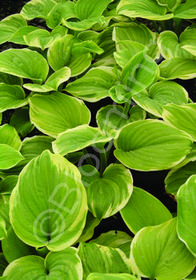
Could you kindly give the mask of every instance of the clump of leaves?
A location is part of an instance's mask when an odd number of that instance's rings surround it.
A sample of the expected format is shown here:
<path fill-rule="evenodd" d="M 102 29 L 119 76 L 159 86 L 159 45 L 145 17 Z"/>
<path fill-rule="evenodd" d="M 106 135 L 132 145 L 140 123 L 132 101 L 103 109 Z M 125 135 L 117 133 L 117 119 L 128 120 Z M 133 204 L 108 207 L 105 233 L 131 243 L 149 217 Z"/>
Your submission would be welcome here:
<path fill-rule="evenodd" d="M 8 16 L 0 22 L 0 44 L 14 46 L 2 51 L 0 57 L 0 239 L 2 251 L 0 255 L 0 279 L 9 280 L 55 279 L 62 280 L 140 280 L 144 277 L 151 280 L 169 280 L 196 279 L 196 235 L 195 231 L 196 215 L 196 127 L 196 107 L 189 94 L 179 81 L 196 78 L 196 2 L 192 0 L 98 0 L 31 0 L 25 4 L 20 13 Z M 173 195 L 177 202 L 177 213 L 171 213 L 156 197 L 134 184 L 133 170 L 144 172 L 169 170 L 165 183 L 167 193 Z M 98 237 L 93 235 L 95 228 L 106 218 L 116 217 L 120 214 L 128 230 L 102 232 Z"/>

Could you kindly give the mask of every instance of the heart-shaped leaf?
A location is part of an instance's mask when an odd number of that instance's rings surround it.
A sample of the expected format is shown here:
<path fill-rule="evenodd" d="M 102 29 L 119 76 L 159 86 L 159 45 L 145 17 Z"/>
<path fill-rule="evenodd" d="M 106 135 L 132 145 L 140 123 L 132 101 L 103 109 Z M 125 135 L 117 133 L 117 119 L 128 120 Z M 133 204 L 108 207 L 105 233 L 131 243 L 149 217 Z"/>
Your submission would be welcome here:
<path fill-rule="evenodd" d="M 196 191 L 196 175 L 192 175 L 180 188 L 177 194 L 177 200 L 178 204 L 177 213 L 178 220 L 177 227 L 179 238 L 183 241 L 194 256 L 196 256 L 196 244 L 195 246 L 196 235 L 194 229 L 196 218 L 195 211 L 196 213 L 196 208 L 194 200 L 195 195 Z"/>
<path fill-rule="evenodd" d="M 95 272 L 102 273 L 130 273 L 131 271 L 130 265 L 128 260 L 125 255 L 120 249 L 114 248 L 98 245 L 94 243 L 80 243 L 78 253 L 83 265 L 84 277 L 83 279 L 86 280 L 87 276 L 91 273 Z"/>
<path fill-rule="evenodd" d="M 0 71 L 4 73 L 11 74 L 19 77 L 26 78 L 33 80 L 35 80 L 38 82 L 43 82 L 46 78 L 48 74 L 49 68 L 47 62 L 42 55 L 35 51 L 34 51 L 27 49 L 9 49 L 0 53 Z"/>
<path fill-rule="evenodd" d="M 82 280 L 82 265 L 75 248 L 67 248 L 66 250 L 59 252 L 52 252 L 47 255 L 45 261 L 43 258 L 36 256 L 26 256 L 18 259 L 12 262 L 6 269 L 3 274 L 7 280 L 16 280 L 20 279 L 23 280 L 42 279 L 51 278 L 49 279 L 74 280 Z"/>
<path fill-rule="evenodd" d="M 49 95 L 40 95 L 36 94 L 30 98 L 30 117 L 31 121 L 39 130 L 48 135 L 56 137 L 59 133 L 63 132 L 67 129 L 73 128 L 80 125 L 84 124 L 88 124 L 90 120 L 90 113 L 88 109 L 83 102 L 73 97 L 57 92 L 58 93 L 53 93 Z"/>
<path fill-rule="evenodd" d="M 151 113 L 156 116 L 161 117 L 162 117 L 163 110 L 163 106 L 172 103 L 180 105 L 184 105 L 184 104 L 188 103 L 188 94 L 186 90 L 180 85 L 172 81 L 162 81 L 152 85 L 149 90 L 149 92 L 145 91 L 143 91 L 133 96 L 133 100 L 140 106 L 145 110 Z"/>
<path fill-rule="evenodd" d="M 184 159 L 186 155 L 190 152 L 192 143 L 191 137 L 184 132 L 172 127 L 161 121 L 155 120 L 142 120 L 135 122 L 131 123 L 122 128 L 115 144 L 116 148 L 114 154 L 118 160 L 128 167 L 137 170 L 145 171 L 156 170 L 161 170 L 168 169 L 176 165 Z"/>
<path fill-rule="evenodd" d="M 112 164 L 107 167 L 102 176 L 98 176 L 97 172 L 92 172 L 92 170 L 89 171 L 88 167 L 82 166 L 81 175 L 82 173 L 82 181 L 86 187 L 88 200 L 88 205 L 89 209 L 94 216 L 101 220 L 101 219 L 106 218 L 113 215 L 125 206 L 129 199 L 132 193 L 133 187 L 133 183 L 131 174 L 128 169 L 127 169 L 121 165 L 117 164 Z"/>
<path fill-rule="evenodd" d="M 31 20 L 35 18 L 41 18 L 45 19 L 51 10 L 56 6 L 56 2 L 52 0 L 32 0 L 28 2 L 22 7 L 21 13 L 27 20 Z"/>
<path fill-rule="evenodd" d="M 172 216 L 168 209 L 156 198 L 149 193 L 144 190 L 140 188 L 134 187 L 133 189 L 133 193 L 125 207 L 120 212 L 122 216 L 124 221 L 130 230 L 135 234 L 141 229 L 147 226 L 151 226 L 158 225 L 172 218 Z M 145 210 L 148 209 L 148 211 Z"/>
<path fill-rule="evenodd" d="M 196 116 L 196 104 L 192 103 L 184 105 L 180 105 L 170 104 L 164 106 L 163 115 L 163 119 L 171 125 L 175 127 L 188 133 L 194 140 L 195 142 L 196 138 L 196 130 L 195 126 Z"/>
<path fill-rule="evenodd" d="M 22 155 L 15 149 L 10 146 L 6 144 L 0 144 L 0 169 L 8 169 L 14 166 L 18 163 L 23 159 Z"/>
<path fill-rule="evenodd" d="M 15 109 L 23 106 L 27 104 L 27 99 L 25 99 L 25 94 L 23 90 L 20 86 L 16 85 L 10 85 L 2 83 L 0 83 L 0 112 L 3 112 L 9 109 Z"/>
<path fill-rule="evenodd" d="M 60 155 L 54 155 L 46 150 L 39 156 L 31 161 L 20 173 L 18 183 L 12 193 L 10 203 L 10 217 L 13 228 L 19 238 L 26 243 L 36 247 L 45 246 L 50 250 L 57 251 L 62 250 L 73 244 L 80 236 L 84 227 L 87 211 L 86 193 L 80 179 L 80 174 L 77 168 Z"/>
<path fill-rule="evenodd" d="M 95 102 L 105 97 L 109 96 L 109 90 L 115 83 L 117 79 L 117 78 L 113 72 L 111 67 L 101 66 L 99 67 L 91 68 L 84 76 L 68 84 L 65 90 L 75 96 L 90 102 Z"/>
<path fill-rule="evenodd" d="M 188 251 L 186 247 L 178 238 L 176 230 L 176 219 L 172 219 L 163 224 L 144 228 L 137 233 L 134 238 L 131 245 L 131 259 L 132 263 L 135 267 L 135 269 L 139 275 L 152 279 L 163 280 L 176 280 L 183 279 L 190 274 L 195 266 L 195 259 L 192 254 Z"/>
<path fill-rule="evenodd" d="M 104 143 L 109 142 L 112 138 L 113 137 L 108 137 L 103 134 L 100 130 L 99 128 L 89 127 L 91 126 L 86 125 L 82 125 L 68 130 L 64 131 L 66 132 L 60 133 L 57 137 L 57 138 L 53 143 L 53 151 L 62 155 L 66 155 L 67 153 L 71 153 L 82 149 L 89 146 L 93 145 L 97 143 Z"/>

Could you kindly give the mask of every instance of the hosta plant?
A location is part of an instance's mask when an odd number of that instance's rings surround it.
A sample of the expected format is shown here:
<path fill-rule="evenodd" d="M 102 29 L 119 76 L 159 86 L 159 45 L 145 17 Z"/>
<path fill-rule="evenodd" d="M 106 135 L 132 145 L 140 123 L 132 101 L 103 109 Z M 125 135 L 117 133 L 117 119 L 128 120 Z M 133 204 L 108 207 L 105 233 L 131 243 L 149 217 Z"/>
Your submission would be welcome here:
<path fill-rule="evenodd" d="M 196 142 L 196 107 L 192 91 L 186 87 L 187 81 L 194 86 L 196 74 L 196 2 L 192 0 L 47 0 L 31 0 L 26 3 L 20 12 L 4 18 L 0 23 L 0 218 L 0 280 L 140 280 L 185 280 L 196 279 Z M 138 171 L 141 177 L 148 172 L 168 171 L 165 180 L 165 190 L 177 203 L 177 210 L 171 211 L 155 196 L 135 183 L 134 173 Z M 124 224 L 121 230 L 102 226 L 115 220 Z"/>

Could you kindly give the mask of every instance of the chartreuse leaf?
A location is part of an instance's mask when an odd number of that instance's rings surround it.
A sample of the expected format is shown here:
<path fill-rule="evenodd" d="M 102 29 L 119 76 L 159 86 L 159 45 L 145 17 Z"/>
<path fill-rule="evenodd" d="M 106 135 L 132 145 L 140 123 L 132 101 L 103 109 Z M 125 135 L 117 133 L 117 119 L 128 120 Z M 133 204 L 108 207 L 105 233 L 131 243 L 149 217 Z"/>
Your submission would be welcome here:
<path fill-rule="evenodd" d="M 9 208 L 10 194 L 1 194 L 0 192 L 0 206 L 1 204 L 0 211 L 0 217 L 6 222 L 7 226 L 10 226 L 9 213 Z"/>
<path fill-rule="evenodd" d="M 190 253 L 184 244 L 179 239 L 177 235 L 176 228 L 176 219 L 172 219 L 164 223 L 156 226 L 146 227 L 139 231 L 135 236 L 132 242 L 131 247 L 131 258 L 132 264 L 136 265 L 135 270 L 142 276 L 147 277 L 153 280 L 155 279 L 160 280 L 175 280 L 184 279 L 192 271 L 195 266 L 195 260 L 194 256 Z"/>
<path fill-rule="evenodd" d="M 58 134 L 57 138 L 53 143 L 53 151 L 62 155 L 65 155 L 82 149 L 95 144 L 98 143 L 104 143 L 109 142 L 112 138 L 112 136 L 107 136 L 103 134 L 99 128 L 91 127 L 87 125 L 83 125 L 67 130 L 66 131 L 59 134 Z"/>
<path fill-rule="evenodd" d="M 96 67 L 92 68 L 82 77 L 68 84 L 65 90 L 75 96 L 90 102 L 95 102 L 99 100 L 108 96 L 109 96 L 109 89 L 116 83 L 117 79 L 116 75 L 113 72 L 111 67 L 103 66 L 99 66 L 101 67 Z"/>
<path fill-rule="evenodd" d="M 194 103 L 188 103 L 190 104 L 182 105 L 169 104 L 165 106 L 164 105 L 163 115 L 163 119 L 171 125 L 175 127 L 188 133 L 194 140 L 195 142 L 196 138 L 196 130 L 195 126 L 196 116 L 196 104 Z"/>
<path fill-rule="evenodd" d="M 10 227 L 7 233 L 7 235 L 2 242 L 2 249 L 5 257 L 8 262 L 9 263 L 21 257 L 29 255 L 35 255 L 36 253 L 36 252 L 35 248 L 29 246 L 21 241 L 14 232 L 12 228 Z"/>
<path fill-rule="evenodd" d="M 6 223 L 0 215 L 0 241 L 4 239 L 6 237 L 7 233 L 6 227 Z"/>
<path fill-rule="evenodd" d="M 0 181 L 0 193 L 3 194 L 11 194 L 11 193 L 13 189 L 16 185 L 18 178 L 18 176 L 16 175 L 11 175 L 9 176 L 8 176 L 1 180 L 3 181 Z"/>
<path fill-rule="evenodd" d="M 172 216 L 168 209 L 156 198 L 149 193 L 144 190 L 140 188 L 134 187 L 133 189 L 133 193 L 131 197 L 125 207 L 120 212 L 122 216 L 124 221 L 130 230 L 135 234 L 141 229 L 147 226 L 151 226 L 158 225 L 172 218 Z"/>
<path fill-rule="evenodd" d="M 75 76 L 80 74 L 83 72 L 90 66 L 92 57 L 90 53 L 90 51 L 81 54 L 77 52 L 74 53 L 73 50 L 74 37 L 70 34 L 67 35 L 57 40 L 49 47 L 47 55 L 48 61 L 53 70 L 56 71 L 60 69 L 65 66 L 68 66 L 71 70 L 71 76 Z"/>
<path fill-rule="evenodd" d="M 99 171 L 94 172 L 87 167 L 83 166 L 81 171 L 83 183 L 87 190 L 88 204 L 89 209 L 94 216 L 101 220 L 102 219 L 112 216 L 125 206 L 129 199 L 132 193 L 133 187 L 133 183 L 131 174 L 128 169 L 126 169 L 123 165 L 117 164 L 112 164 L 107 167 L 102 176 L 97 172 Z M 96 198 L 99 197 L 99 199 Z"/>
<path fill-rule="evenodd" d="M 192 162 L 190 162 L 187 164 L 178 169 L 174 169 L 170 171 L 167 175 L 165 179 L 165 187 L 167 192 L 173 194 L 175 197 L 177 193 L 177 192 L 181 185 L 182 185 L 186 182 L 189 177 L 195 174 L 196 174 L 196 161 Z"/>
<path fill-rule="evenodd" d="M 168 8 L 170 9 L 168 10 L 173 10 L 171 11 L 175 10 L 175 9 L 181 2 L 181 0 L 156 0 L 159 5 L 164 6 Z"/>
<path fill-rule="evenodd" d="M 146 117 L 146 111 L 141 108 L 141 107 L 137 105 L 133 105 L 129 111 L 130 118 L 128 119 L 132 122 L 140 120 L 144 120 Z"/>
<path fill-rule="evenodd" d="M 51 45 L 54 38 L 53 39 L 50 32 L 44 29 L 37 29 L 27 34 L 23 35 L 24 40 L 29 46 L 34 47 L 41 48 L 43 50 Z"/>
<path fill-rule="evenodd" d="M 18 182 L 11 195 L 10 204 L 10 219 L 14 230 L 18 237 L 24 242 L 35 247 L 45 246 L 50 250 L 57 251 L 65 249 L 74 243 L 80 236 L 85 225 L 87 210 L 86 192 L 81 182 L 81 177 L 77 168 L 66 159 L 59 155 L 54 155 L 47 150 L 39 156 L 31 161 L 25 167 L 20 174 Z M 36 207 L 39 203 L 40 207 Z"/>
<path fill-rule="evenodd" d="M 0 71 L 4 73 L 11 74 L 19 77 L 26 78 L 37 81 L 38 82 L 43 82 L 46 78 L 48 74 L 49 68 L 47 62 L 42 55 L 35 51 L 34 51 L 27 49 L 9 49 L 0 53 Z"/>
<path fill-rule="evenodd" d="M 0 83 L 0 112 L 3 112 L 9 109 L 15 109 L 23 106 L 27 104 L 27 99 L 25 99 L 25 94 L 23 90 L 20 86 L 16 85 L 10 85 L 2 83 Z"/>
<path fill-rule="evenodd" d="M 140 0 L 136 2 L 133 0 L 121 0 L 117 8 L 117 10 L 120 15 L 124 15 L 133 18 L 137 17 L 144 18 L 151 20 L 167 20 L 173 17 L 173 16 L 172 12 L 167 14 L 167 8 L 158 4 L 156 1 L 150 0 Z"/>
<path fill-rule="evenodd" d="M 27 26 L 27 23 L 23 16 L 18 14 L 14 14 L 5 18 L 1 21 L 0 22 L 0 27 L 1 31 L 0 36 L 0 44 L 1 44 L 9 40 L 12 36 L 18 29 L 22 27 Z"/>
<path fill-rule="evenodd" d="M 20 258 L 9 264 L 5 271 L 4 270 L 3 276 L 7 276 L 6 280 L 15 280 L 19 279 L 23 280 L 42 279 L 47 279 L 45 278 L 51 279 L 74 280 L 82 280 L 82 265 L 75 248 L 67 248 L 66 250 L 59 252 L 51 252 L 46 256 L 45 260 L 38 256 L 27 256 Z"/>
<path fill-rule="evenodd" d="M 138 279 L 134 276 L 129 274 L 123 273 L 106 273 L 108 274 L 102 273 L 91 273 L 87 278 L 87 280 L 136 280 Z"/>
<path fill-rule="evenodd" d="M 30 122 L 29 113 L 29 109 L 28 107 L 24 107 L 15 111 L 12 115 L 10 119 L 10 125 L 14 127 L 17 130 L 18 134 L 24 137 L 34 129 L 34 125 Z"/>
<path fill-rule="evenodd" d="M 6 261 L 4 256 L 3 253 L 0 253 L 0 275 L 0 279 L 7 279 L 3 277 L 1 277 L 1 276 L 3 273 L 5 269 L 8 264 L 7 261 Z"/>
<path fill-rule="evenodd" d="M 83 102 L 73 97 L 57 92 L 58 93 L 53 93 L 49 95 L 40 95 L 36 94 L 30 98 L 30 118 L 32 123 L 42 132 L 51 136 L 56 137 L 59 133 L 63 132 L 68 129 L 84 124 L 88 124 L 90 120 L 90 113 L 88 109 Z"/>
<path fill-rule="evenodd" d="M 166 59 L 169 59 L 175 57 L 189 58 L 191 59 L 195 57 L 189 52 L 182 48 L 183 42 L 182 44 L 181 37 L 179 39 L 175 32 L 169 31 L 164 31 L 159 35 L 158 42 L 159 47 L 161 51 L 162 56 Z"/>
<path fill-rule="evenodd" d="M 196 269 L 194 269 L 192 273 L 186 277 L 186 280 L 195 280 L 196 278 Z"/>
<path fill-rule="evenodd" d="M 80 237 L 77 241 L 78 242 L 84 242 L 92 238 L 94 234 L 94 228 L 98 226 L 100 222 L 99 219 L 96 218 L 88 211 L 86 222 L 86 224 L 82 233 Z"/>
<path fill-rule="evenodd" d="M 174 17 L 178 18 L 187 19 L 193 19 L 195 18 L 196 10 L 196 5 L 195 1 L 190 0 L 186 0 L 186 2 L 179 5 L 175 11 L 174 13 Z"/>
<path fill-rule="evenodd" d="M 51 10 L 56 6 L 56 2 L 52 0 L 32 0 L 30 1 L 24 5 L 21 11 L 21 13 L 27 20 L 31 20 L 35 18 L 41 18 L 45 19 Z"/>
<path fill-rule="evenodd" d="M 180 239 L 185 243 L 187 247 L 194 256 L 196 256 L 196 245 L 195 241 L 196 239 L 196 235 L 194 230 L 195 220 L 196 222 L 195 208 L 196 208 L 194 200 L 195 196 L 196 188 L 196 175 L 192 175 L 180 188 L 177 194 L 177 200 L 178 204 L 177 213 L 178 220 L 177 227 L 178 234 Z"/>
<path fill-rule="evenodd" d="M 186 58 L 181 58 L 177 57 L 179 58 L 173 58 L 163 61 L 160 65 L 160 77 L 162 77 L 164 79 L 168 79 L 170 80 L 178 78 L 181 79 L 188 80 L 186 79 L 191 79 L 196 77 L 196 65 L 195 60 Z"/>
<path fill-rule="evenodd" d="M 37 30 L 38 28 L 34 26 L 23 26 L 25 27 L 21 27 L 10 37 L 9 42 L 12 42 L 16 44 L 20 44 L 27 45 L 26 41 L 25 41 L 23 36 L 24 36 L 32 32 L 33 31 Z"/>
<path fill-rule="evenodd" d="M 83 265 L 84 278 L 83 279 L 85 280 L 89 274 L 94 272 L 101 273 L 130 273 L 131 271 L 129 261 L 121 250 L 117 248 L 114 248 L 98 245 L 94 243 L 80 243 L 78 253 Z"/>
<path fill-rule="evenodd" d="M 12 147 L 6 144 L 0 144 L 0 169 L 8 169 L 14 166 L 18 163 L 23 159 L 22 155 L 15 149 Z"/>
<path fill-rule="evenodd" d="M 118 160 L 128 167 L 137 170 L 145 171 L 156 170 L 161 170 L 168 169 L 176 165 L 184 159 L 186 155 L 190 152 L 192 143 L 191 137 L 184 132 L 172 127 L 161 121 L 157 120 L 141 120 L 129 124 L 124 127 L 120 132 L 119 136 L 116 141 L 115 145 L 116 149 L 114 152 L 114 154 Z"/>
<path fill-rule="evenodd" d="M 5 125 L 0 126 L 0 144 L 6 144 L 12 147 L 17 150 L 20 150 L 22 143 L 19 136 L 18 136 L 17 132 L 14 127 L 11 126 L 7 124 L 3 124 Z"/>
<path fill-rule="evenodd" d="M 184 104 L 188 103 L 188 94 L 186 90 L 180 85 L 179 84 L 172 81 L 162 81 L 152 85 L 149 90 L 149 92 L 145 91 L 143 91 L 137 94 L 133 95 L 133 99 L 140 107 L 156 116 L 161 117 L 163 112 L 163 106 L 172 103 L 180 105 L 184 105 Z"/>
<path fill-rule="evenodd" d="M 181 44 L 183 49 L 184 49 L 189 52 L 193 55 L 196 56 L 196 28 L 192 27 L 187 27 L 189 28 L 186 28 L 184 32 L 181 33 L 180 38 Z"/>
<path fill-rule="evenodd" d="M 42 92 L 57 91 L 59 86 L 70 78 L 71 72 L 69 68 L 67 67 L 63 67 L 55 72 L 46 80 L 45 84 L 41 85 L 37 84 L 30 84 L 30 83 L 22 85 L 26 88 L 32 91 L 38 92 Z"/>
<path fill-rule="evenodd" d="M 126 255 L 128 258 L 130 254 L 130 246 L 132 239 L 127 233 L 120 231 L 108 231 L 110 232 L 103 233 L 97 238 L 90 241 L 90 243 L 95 243 L 104 246 L 106 246 L 114 248 L 118 248 L 122 250 Z"/>
<path fill-rule="evenodd" d="M 113 39 L 116 43 L 117 45 L 122 43 L 120 42 L 125 41 L 129 41 L 128 45 L 130 50 L 134 50 L 131 47 L 131 42 L 134 46 L 134 48 L 137 52 L 137 47 L 139 51 L 139 47 L 141 50 L 141 45 L 145 46 L 147 50 L 147 54 L 153 58 L 156 58 L 159 54 L 159 52 L 157 44 L 157 35 L 156 33 L 151 31 L 146 25 L 133 22 L 129 23 L 121 23 L 114 27 L 113 34 Z M 127 51 L 125 52 L 124 50 L 124 54 L 128 55 L 128 57 L 130 57 L 130 53 L 129 55 Z M 121 49 L 122 47 L 124 45 L 121 45 Z"/>

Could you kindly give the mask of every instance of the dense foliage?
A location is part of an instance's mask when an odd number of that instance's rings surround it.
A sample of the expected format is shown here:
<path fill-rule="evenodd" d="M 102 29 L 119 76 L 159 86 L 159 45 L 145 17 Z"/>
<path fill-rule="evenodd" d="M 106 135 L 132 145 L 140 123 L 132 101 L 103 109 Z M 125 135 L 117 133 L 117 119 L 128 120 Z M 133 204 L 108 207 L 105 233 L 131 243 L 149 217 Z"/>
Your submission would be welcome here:
<path fill-rule="evenodd" d="M 6 17 L 0 23 L 0 44 L 6 48 L 0 53 L 0 236 L 1 243 L 0 264 L 0 280 L 134 280 L 145 279 L 169 280 L 196 279 L 196 230 L 196 105 L 179 81 L 196 78 L 196 2 L 192 0 L 77 0 L 31 0 L 25 4 L 20 13 Z M 157 198 L 138 186 L 134 186 L 133 170 L 144 172 L 169 170 L 165 180 L 166 191 L 177 201 L 177 213 L 171 213 Z M 94 229 L 105 219 L 120 214 L 127 227 L 126 231 L 108 231 L 95 238 Z M 104 106 L 97 108 L 101 99 Z"/>

